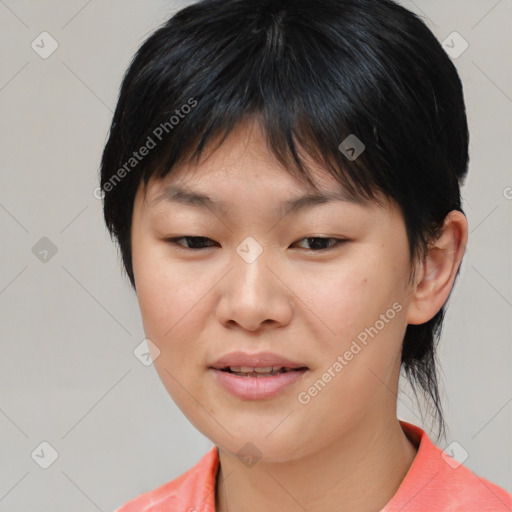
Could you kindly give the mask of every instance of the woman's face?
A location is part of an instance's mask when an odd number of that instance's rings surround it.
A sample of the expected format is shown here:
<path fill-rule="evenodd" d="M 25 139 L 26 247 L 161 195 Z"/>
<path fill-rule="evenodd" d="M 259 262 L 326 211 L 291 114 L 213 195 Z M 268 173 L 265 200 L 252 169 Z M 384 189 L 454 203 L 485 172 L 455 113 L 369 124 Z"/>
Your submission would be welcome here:
<path fill-rule="evenodd" d="M 154 364 L 167 391 L 194 426 L 221 448 L 233 453 L 248 449 L 270 461 L 299 458 L 341 441 L 363 425 L 382 420 L 383 416 L 396 418 L 396 389 L 400 366 L 401 345 L 406 328 L 410 291 L 407 285 L 410 272 L 408 243 L 403 219 L 396 206 L 380 207 L 374 203 L 362 204 L 338 198 L 330 201 L 303 201 L 288 211 L 286 203 L 313 192 L 290 176 L 271 155 L 257 124 L 251 127 L 240 125 L 220 148 L 196 166 L 180 166 L 162 181 L 150 180 L 144 197 L 140 187 L 135 200 L 132 228 L 133 270 L 145 333 L 153 344 Z M 262 372 L 270 370 L 264 366 L 303 367 L 281 375 L 252 377 L 252 369 L 234 368 L 245 375 L 236 375 L 220 368 L 245 366 L 229 354 L 242 351 Z M 341 185 L 320 168 L 315 168 L 315 181 L 322 193 L 343 192 Z M 212 201 L 207 204 L 189 194 L 205 195 Z M 178 187 L 189 195 L 175 194 Z"/>

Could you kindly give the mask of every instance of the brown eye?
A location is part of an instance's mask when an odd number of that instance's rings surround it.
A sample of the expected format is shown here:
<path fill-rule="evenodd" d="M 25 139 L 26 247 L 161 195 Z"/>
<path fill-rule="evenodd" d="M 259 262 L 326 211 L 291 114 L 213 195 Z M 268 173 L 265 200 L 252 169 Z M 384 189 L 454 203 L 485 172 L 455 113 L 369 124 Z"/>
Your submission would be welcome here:
<path fill-rule="evenodd" d="M 320 251 L 327 250 L 348 241 L 349 240 L 343 239 L 332 238 L 326 237 L 306 237 L 298 242 L 306 241 L 310 245 L 310 249 L 316 252 Z M 332 242 L 334 243 L 327 243 Z"/>
<path fill-rule="evenodd" d="M 212 240 L 206 237 L 196 236 L 182 236 L 184 237 L 173 238 L 167 239 L 167 242 L 180 246 L 185 249 L 190 249 L 197 250 L 212 247 L 204 244 L 208 241 L 213 242 Z M 184 240 L 186 241 L 186 246 L 179 242 Z"/>

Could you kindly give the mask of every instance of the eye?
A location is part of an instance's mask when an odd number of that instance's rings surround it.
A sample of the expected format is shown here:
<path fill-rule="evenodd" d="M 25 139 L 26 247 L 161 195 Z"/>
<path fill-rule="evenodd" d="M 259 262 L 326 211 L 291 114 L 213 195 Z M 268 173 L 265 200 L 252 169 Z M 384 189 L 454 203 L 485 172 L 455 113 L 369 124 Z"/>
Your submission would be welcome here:
<path fill-rule="evenodd" d="M 214 245 L 205 245 L 209 242 L 215 243 L 214 241 L 206 237 L 196 236 L 182 236 L 184 237 L 170 238 L 165 241 L 179 246 L 185 249 L 197 250 L 206 249 Z M 329 237 L 308 237 L 300 240 L 293 245 L 305 241 L 311 246 L 310 249 L 315 252 L 325 251 L 349 241 L 346 239 L 341 239 Z M 179 242 L 181 241 L 186 241 L 185 245 Z M 333 243 L 326 243 L 331 242 Z"/>
<path fill-rule="evenodd" d="M 341 239 L 325 237 L 308 237 L 303 239 L 299 240 L 299 242 L 306 241 L 311 245 L 311 249 L 316 252 L 327 250 L 344 243 L 349 241 L 346 239 Z M 334 243 L 327 244 L 330 241 Z"/>
<path fill-rule="evenodd" d="M 184 237 L 173 238 L 167 239 L 167 242 L 180 246 L 185 249 L 193 249 L 195 250 L 200 249 L 204 249 L 212 246 L 206 246 L 204 245 L 206 241 L 214 242 L 212 240 L 206 237 L 196 236 L 182 236 Z M 185 246 L 178 241 L 186 240 L 188 244 L 188 242 L 192 241 L 191 245 Z"/>

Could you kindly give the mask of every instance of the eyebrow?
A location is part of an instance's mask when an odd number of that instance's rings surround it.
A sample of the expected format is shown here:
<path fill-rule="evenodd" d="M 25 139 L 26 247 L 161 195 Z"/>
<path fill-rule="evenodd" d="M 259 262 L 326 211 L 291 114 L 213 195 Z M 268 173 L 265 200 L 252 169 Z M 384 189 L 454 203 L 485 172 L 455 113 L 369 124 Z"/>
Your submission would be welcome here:
<path fill-rule="evenodd" d="M 155 205 L 163 200 L 167 202 L 176 203 L 203 208 L 207 208 L 215 212 L 221 212 L 226 213 L 229 205 L 225 201 L 213 200 L 207 195 L 191 189 L 187 187 L 179 187 L 176 185 L 170 185 L 165 188 L 163 192 L 151 201 L 151 206 Z M 363 206 L 367 205 L 367 201 L 344 192 L 325 191 L 323 192 L 311 193 L 284 201 L 279 205 L 278 210 L 282 216 L 321 204 L 336 202 L 347 202 Z"/>

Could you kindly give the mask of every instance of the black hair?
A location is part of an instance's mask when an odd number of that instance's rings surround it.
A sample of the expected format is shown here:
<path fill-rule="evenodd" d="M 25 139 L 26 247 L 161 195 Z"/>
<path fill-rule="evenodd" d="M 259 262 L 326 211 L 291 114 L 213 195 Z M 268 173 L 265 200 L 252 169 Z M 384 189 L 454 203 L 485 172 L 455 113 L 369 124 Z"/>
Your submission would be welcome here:
<path fill-rule="evenodd" d="M 335 177 L 353 196 L 377 201 L 379 193 L 396 202 L 402 212 L 408 236 L 411 263 L 424 258 L 430 242 L 437 237 L 447 214 L 452 210 L 462 211 L 460 191 L 468 166 L 468 132 L 462 85 L 454 65 L 425 23 L 414 14 L 390 0 L 203 0 L 181 9 L 149 37 L 138 50 L 124 76 L 112 123 L 101 161 L 101 182 L 105 222 L 112 237 L 119 245 L 124 267 L 134 289 L 130 234 L 135 193 L 143 181 L 168 175 L 177 163 L 198 161 L 204 149 L 216 138 L 219 146 L 241 120 L 258 119 L 266 135 L 269 149 L 290 173 L 314 187 L 302 155 L 309 155 Z M 438 419 L 439 432 L 446 435 L 436 369 L 436 350 L 444 314 L 444 305 L 428 323 L 407 326 L 402 349 L 402 368 L 415 390 L 419 385 Z M 364 151 L 355 159 L 342 143 L 348 137 L 364 144 Z"/>

